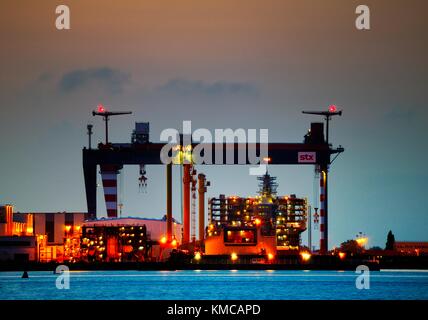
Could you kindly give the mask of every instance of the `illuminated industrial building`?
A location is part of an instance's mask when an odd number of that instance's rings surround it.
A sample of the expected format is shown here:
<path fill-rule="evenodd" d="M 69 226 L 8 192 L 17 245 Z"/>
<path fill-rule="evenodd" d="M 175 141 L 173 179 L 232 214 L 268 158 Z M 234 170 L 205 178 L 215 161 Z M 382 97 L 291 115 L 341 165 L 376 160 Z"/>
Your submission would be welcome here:
<path fill-rule="evenodd" d="M 13 236 L 33 236 L 33 214 L 17 214 L 13 212 L 13 206 L 9 204 L 4 205 L 0 205 L 0 237 Z"/>
<path fill-rule="evenodd" d="M 419 242 L 411 241 L 396 241 L 394 245 L 394 250 L 400 253 L 400 254 L 415 255 L 419 256 L 420 255 L 428 255 L 428 242 L 418 241 Z"/>
<path fill-rule="evenodd" d="M 298 198 L 293 193 L 292 195 L 279 198 L 276 200 L 278 204 L 276 218 L 276 224 L 277 246 L 279 250 L 295 250 L 299 249 L 300 243 L 300 234 L 306 230 L 307 212 L 307 202 L 306 198 Z"/>
<path fill-rule="evenodd" d="M 79 245 L 76 240 L 79 236 L 80 228 L 85 218 L 86 213 L 74 212 L 67 212 L 47 213 L 41 212 L 25 213 L 13 212 L 13 205 L 0 205 L 0 260 L 17 260 L 47 262 L 54 261 L 61 262 L 71 260 L 71 257 L 78 256 L 78 251 L 70 251 L 72 242 L 77 249 Z M 74 237 L 74 241 L 70 240 Z"/>
<path fill-rule="evenodd" d="M 109 218 L 99 220 L 87 221 L 82 225 L 80 259 L 89 262 L 123 262 L 136 261 L 140 262 L 161 260 L 162 256 L 168 251 L 165 245 L 165 241 L 167 232 L 166 223 L 166 219 L 128 218 Z M 176 248 L 181 240 L 181 225 L 174 220 L 173 239 Z"/>
<path fill-rule="evenodd" d="M 38 239 L 38 260 L 41 262 L 47 262 L 54 261 L 61 262 L 73 260 L 78 256 L 78 249 L 79 245 L 78 241 L 81 227 L 85 219 L 86 214 L 82 212 L 36 212 L 31 214 L 34 216 L 34 234 Z"/>
<path fill-rule="evenodd" d="M 137 218 L 111 218 L 85 221 L 86 213 L 78 212 L 68 212 L 46 213 L 42 212 L 26 213 L 19 213 L 13 212 L 13 205 L 1 205 L 0 210 L 0 261 L 24 261 L 55 262 L 59 263 L 85 261 L 91 262 L 100 261 L 104 262 L 149 261 L 165 260 L 168 256 L 170 251 L 181 243 L 181 224 L 172 219 L 172 234 L 173 240 L 166 245 L 167 225 L 166 217 L 159 219 Z"/>
<path fill-rule="evenodd" d="M 107 223 L 99 224 L 97 221 L 84 224 L 82 229 L 81 248 L 81 259 L 89 262 L 100 261 L 116 262 L 127 261 L 144 261 L 148 259 L 149 253 L 151 246 L 148 242 L 146 226 L 140 220 L 133 223 L 126 223 L 118 221 L 111 221 Z"/>
<path fill-rule="evenodd" d="M 292 195 L 288 196 L 277 196 L 277 186 L 276 179 L 267 173 L 259 178 L 259 196 L 246 198 L 235 196 L 229 196 L 221 195 L 217 198 L 210 198 L 208 210 L 209 224 L 207 230 L 205 244 L 205 255 L 222 255 L 226 254 L 245 255 L 263 255 L 271 257 L 283 250 L 298 250 L 300 245 L 300 234 L 306 230 L 307 208 L 307 200 Z"/>
<path fill-rule="evenodd" d="M 36 238 L 33 234 L 33 216 L 24 214 L 14 214 L 12 205 L 7 204 L 5 205 L 0 205 L 0 261 L 9 261 L 13 260 L 18 261 L 34 261 L 37 259 Z"/>

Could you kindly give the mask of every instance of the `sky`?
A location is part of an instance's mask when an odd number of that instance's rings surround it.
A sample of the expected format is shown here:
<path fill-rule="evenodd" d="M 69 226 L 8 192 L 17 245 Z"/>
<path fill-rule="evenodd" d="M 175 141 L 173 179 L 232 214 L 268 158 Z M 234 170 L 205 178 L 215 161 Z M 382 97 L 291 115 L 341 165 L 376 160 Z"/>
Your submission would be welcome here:
<path fill-rule="evenodd" d="M 335 246 L 363 231 L 369 238 L 369 246 L 385 246 L 387 231 L 392 230 L 398 240 L 428 240 L 428 211 L 426 203 L 428 172 L 426 163 L 428 148 L 426 128 L 428 83 L 427 2 L 423 0 L 391 0 L 363 1 L 371 10 L 371 31 L 360 31 L 355 28 L 355 9 L 361 1 L 258 0 L 104 1 L 20 1 L 4 0 L 0 4 L 0 203 L 12 203 L 17 211 L 86 211 L 81 149 L 87 145 L 86 124 L 94 124 L 94 142 L 103 139 L 103 121 L 90 113 L 100 102 L 113 111 L 132 110 L 133 115 L 113 118 L 110 124 L 110 137 L 113 142 L 129 142 L 135 121 L 150 121 L 150 141 L 159 142 L 160 131 L 167 128 L 181 129 L 183 120 L 191 120 L 193 128 L 269 129 L 269 140 L 273 142 L 301 142 L 312 121 L 320 121 L 315 117 L 301 114 L 302 110 L 322 110 L 335 103 L 344 114 L 331 122 L 330 140 L 335 146 L 342 145 L 346 151 L 332 163 L 329 179 L 329 246 Z M 153 165 L 147 168 L 148 182 L 147 193 L 138 192 L 138 167 L 128 166 L 122 172 L 120 193 L 125 216 L 162 217 L 166 211 L 165 168 Z M 205 173 L 212 186 L 208 188 L 207 197 L 214 197 L 220 194 L 250 196 L 257 192 L 257 182 L 245 166 L 203 166 L 196 169 Z M 280 194 L 296 194 L 312 201 L 314 194 L 314 172 L 311 166 L 270 166 L 269 171 L 278 178 Z M 71 14 L 71 30 L 55 29 L 55 7 L 60 4 L 68 4 Z M 173 213 L 180 221 L 180 186 L 178 169 L 174 169 Z M 98 216 L 106 216 L 102 188 L 98 188 Z M 301 239 L 306 243 L 306 232 Z"/>

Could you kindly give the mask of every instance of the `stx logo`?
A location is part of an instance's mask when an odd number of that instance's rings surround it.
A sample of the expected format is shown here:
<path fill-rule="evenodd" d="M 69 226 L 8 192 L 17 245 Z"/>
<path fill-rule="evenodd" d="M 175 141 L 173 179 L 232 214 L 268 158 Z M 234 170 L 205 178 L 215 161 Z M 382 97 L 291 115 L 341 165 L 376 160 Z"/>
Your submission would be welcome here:
<path fill-rule="evenodd" d="M 316 152 L 298 152 L 298 163 L 316 163 Z"/>

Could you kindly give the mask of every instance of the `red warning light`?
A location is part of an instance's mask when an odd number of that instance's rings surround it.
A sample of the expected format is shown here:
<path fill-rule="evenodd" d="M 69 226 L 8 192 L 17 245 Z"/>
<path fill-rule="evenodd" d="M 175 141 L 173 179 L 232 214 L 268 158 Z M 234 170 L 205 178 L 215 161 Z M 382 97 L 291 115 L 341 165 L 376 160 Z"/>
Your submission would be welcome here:
<path fill-rule="evenodd" d="M 103 113 L 105 112 L 105 109 L 102 104 L 99 104 L 97 108 L 98 112 Z"/>
<path fill-rule="evenodd" d="M 337 107 L 334 105 L 330 105 L 329 108 L 329 112 L 336 112 L 337 111 Z"/>

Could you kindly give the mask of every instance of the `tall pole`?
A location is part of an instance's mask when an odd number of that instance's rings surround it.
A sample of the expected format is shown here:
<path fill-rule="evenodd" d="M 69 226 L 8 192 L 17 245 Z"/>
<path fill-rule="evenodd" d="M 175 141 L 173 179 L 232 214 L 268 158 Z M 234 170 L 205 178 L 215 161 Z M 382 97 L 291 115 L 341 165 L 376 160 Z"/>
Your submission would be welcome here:
<path fill-rule="evenodd" d="M 326 254 L 328 251 L 328 174 L 329 166 L 327 163 L 321 172 L 324 172 L 324 191 L 325 195 L 324 206 L 324 219 L 325 239 L 325 243 L 324 248 Z M 326 142 L 329 147 L 329 121 L 331 120 L 331 116 L 329 114 L 326 118 Z"/>
<path fill-rule="evenodd" d="M 109 120 L 108 116 L 106 116 L 104 117 L 105 123 L 105 134 L 106 146 L 108 143 L 108 120 Z"/>
<path fill-rule="evenodd" d="M 310 251 L 312 251 L 312 219 L 311 210 L 311 206 L 308 206 L 308 246 Z"/>
<path fill-rule="evenodd" d="M 328 116 L 327 115 L 325 119 L 326 121 L 326 142 L 328 146 L 329 143 L 329 122 L 331 118 L 329 115 Z"/>
<path fill-rule="evenodd" d="M 192 167 L 191 170 L 191 203 L 192 207 L 191 212 L 191 240 L 194 245 L 196 241 L 196 197 L 197 199 L 196 192 L 196 187 L 197 181 L 195 177 L 196 173 L 197 173 L 194 167 Z"/>
<path fill-rule="evenodd" d="M 87 126 L 88 142 L 88 147 L 90 151 L 91 148 L 91 135 L 93 134 L 92 130 L 93 126 L 92 124 L 88 124 Z"/>
<path fill-rule="evenodd" d="M 180 220 L 183 224 L 184 219 L 183 218 L 183 183 L 182 184 L 183 178 L 183 167 L 184 166 L 180 165 L 180 200 L 181 198 L 180 205 L 180 211 L 181 209 L 180 216 L 181 214 L 180 219 L 182 220 Z M 184 230 L 182 226 L 181 235 L 183 240 L 184 238 L 184 233 L 183 235 Z"/>
<path fill-rule="evenodd" d="M 329 249 L 328 240 L 328 231 L 329 233 L 328 224 L 328 171 L 329 169 L 328 165 L 326 165 L 325 170 L 325 213 L 324 217 L 325 223 L 325 249 L 326 253 L 327 253 Z"/>
<path fill-rule="evenodd" d="M 191 242 L 190 241 L 190 188 L 191 176 L 190 172 L 191 166 L 190 164 L 183 164 L 183 190 L 184 188 L 183 195 L 183 238 L 182 242 L 183 244 Z"/>
<path fill-rule="evenodd" d="M 199 174 L 198 177 L 198 205 L 199 213 L 198 217 L 199 227 L 199 240 L 201 244 L 204 239 L 205 229 L 205 197 L 206 187 L 205 183 L 206 179 L 204 174 Z"/>
<path fill-rule="evenodd" d="M 325 255 L 328 251 L 328 213 L 327 198 L 328 200 L 327 191 L 328 164 L 321 166 L 320 181 L 320 253 Z"/>
<path fill-rule="evenodd" d="M 167 190 L 167 211 L 166 215 L 167 221 L 167 238 L 168 242 L 172 242 L 172 163 L 168 163 L 166 169 Z"/>

